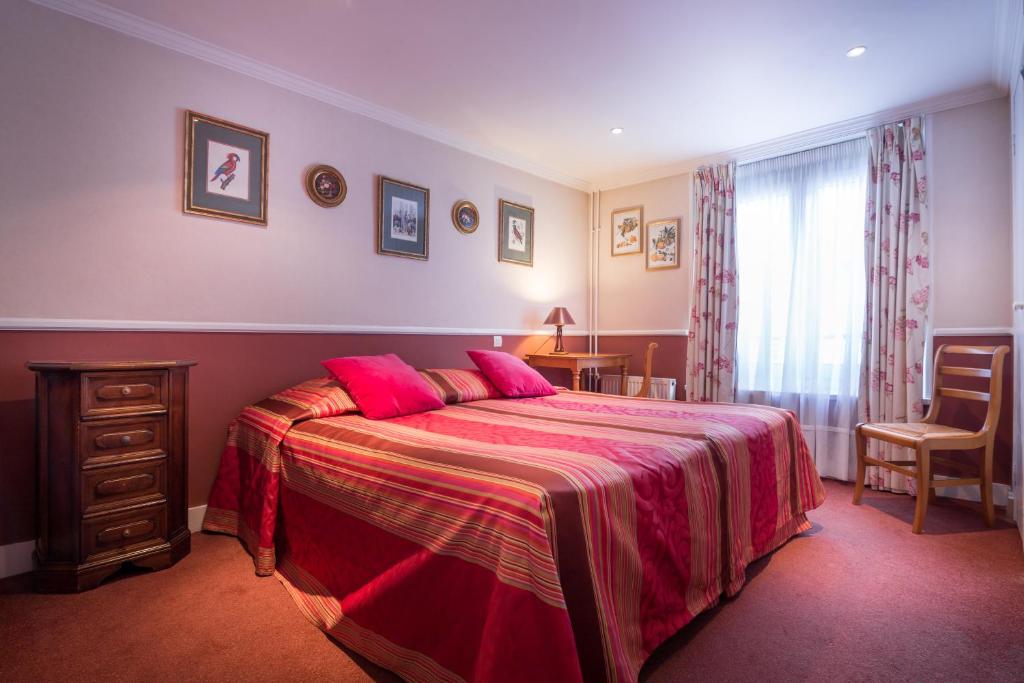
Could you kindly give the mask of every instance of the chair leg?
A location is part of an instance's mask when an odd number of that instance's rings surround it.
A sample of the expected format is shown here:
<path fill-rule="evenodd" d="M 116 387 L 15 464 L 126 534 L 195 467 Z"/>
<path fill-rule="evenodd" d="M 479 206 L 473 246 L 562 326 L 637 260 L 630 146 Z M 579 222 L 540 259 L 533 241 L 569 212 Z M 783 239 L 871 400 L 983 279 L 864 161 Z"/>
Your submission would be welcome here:
<path fill-rule="evenodd" d="M 983 457 L 981 477 L 980 493 L 983 515 L 985 523 L 988 527 L 994 527 L 995 521 L 994 508 L 992 494 L 992 471 L 993 445 L 990 443 L 985 446 Z"/>
<path fill-rule="evenodd" d="M 866 439 L 859 424 L 855 430 L 855 437 L 857 456 L 857 470 L 853 500 L 853 505 L 860 505 L 863 492 L 866 472 L 866 464 L 864 460 L 866 456 Z"/>
<path fill-rule="evenodd" d="M 922 534 L 929 498 L 929 490 L 931 486 L 930 461 L 930 453 L 927 449 L 919 448 L 916 453 L 917 465 L 917 493 L 915 514 L 912 531 L 916 534 Z"/>

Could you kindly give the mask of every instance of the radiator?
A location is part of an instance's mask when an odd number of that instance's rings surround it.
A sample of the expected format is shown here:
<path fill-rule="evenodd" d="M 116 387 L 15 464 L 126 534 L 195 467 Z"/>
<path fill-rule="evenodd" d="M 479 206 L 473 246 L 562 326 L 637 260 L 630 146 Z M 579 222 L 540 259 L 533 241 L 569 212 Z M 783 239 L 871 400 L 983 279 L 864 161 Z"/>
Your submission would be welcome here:
<path fill-rule="evenodd" d="M 652 377 L 649 395 L 650 398 L 675 399 L 676 383 L 675 378 L 666 378 Z M 617 374 L 602 375 L 600 385 L 602 393 L 619 395 L 621 391 L 621 375 Z M 626 379 L 627 383 L 626 392 L 631 397 L 639 392 L 643 380 L 642 376 L 629 375 Z"/>

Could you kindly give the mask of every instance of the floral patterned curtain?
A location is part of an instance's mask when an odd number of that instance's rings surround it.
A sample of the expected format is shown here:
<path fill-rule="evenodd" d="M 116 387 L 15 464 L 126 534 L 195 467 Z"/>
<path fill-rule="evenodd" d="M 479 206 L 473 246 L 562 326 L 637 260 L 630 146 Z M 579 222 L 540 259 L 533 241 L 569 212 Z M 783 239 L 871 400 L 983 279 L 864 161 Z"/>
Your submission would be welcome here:
<path fill-rule="evenodd" d="M 931 272 L 929 266 L 929 236 L 927 230 L 927 182 L 921 117 L 912 118 L 866 131 L 871 152 L 865 230 L 866 279 L 868 289 L 859 406 L 860 420 L 874 422 L 902 422 L 919 420 L 923 417 L 922 384 L 925 362 L 926 332 L 930 309 Z M 916 481 L 878 467 L 868 467 L 868 483 L 872 488 L 915 494 Z M 880 459 L 905 459 L 905 449 L 869 439 L 868 455 Z"/>
<path fill-rule="evenodd" d="M 738 304 L 736 270 L 734 197 L 735 163 L 703 167 L 694 172 L 694 226 L 691 293 L 692 306 L 687 353 L 687 375 L 686 398 L 691 401 L 731 402 L 735 399 L 736 377 L 734 370 L 736 351 L 736 328 Z"/>

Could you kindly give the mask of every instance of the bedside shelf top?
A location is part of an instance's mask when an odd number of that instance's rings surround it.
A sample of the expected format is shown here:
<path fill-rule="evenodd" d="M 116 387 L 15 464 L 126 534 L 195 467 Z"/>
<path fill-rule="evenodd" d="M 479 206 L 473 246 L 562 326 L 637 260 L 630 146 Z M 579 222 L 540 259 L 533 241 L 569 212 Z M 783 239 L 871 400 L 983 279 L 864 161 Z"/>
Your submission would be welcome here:
<path fill-rule="evenodd" d="M 192 360 L 132 360 L 128 361 L 30 361 L 26 364 L 29 369 L 35 371 L 55 370 L 62 371 L 138 370 L 164 369 L 175 367 L 186 367 L 196 365 L 198 361 Z"/>

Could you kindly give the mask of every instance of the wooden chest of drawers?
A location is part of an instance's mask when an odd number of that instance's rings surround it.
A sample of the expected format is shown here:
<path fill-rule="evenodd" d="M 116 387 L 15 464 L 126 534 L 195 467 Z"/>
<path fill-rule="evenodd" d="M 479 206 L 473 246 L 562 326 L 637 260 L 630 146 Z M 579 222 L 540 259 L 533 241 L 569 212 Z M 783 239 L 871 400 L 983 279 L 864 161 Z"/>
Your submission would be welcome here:
<path fill-rule="evenodd" d="M 190 552 L 190 535 L 187 519 L 187 472 L 188 372 L 194 361 L 30 362 L 27 367 L 37 373 L 38 472 L 37 590 L 44 592 L 74 592 L 94 587 L 127 562 L 156 569 L 168 567 Z"/>

